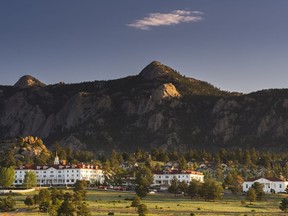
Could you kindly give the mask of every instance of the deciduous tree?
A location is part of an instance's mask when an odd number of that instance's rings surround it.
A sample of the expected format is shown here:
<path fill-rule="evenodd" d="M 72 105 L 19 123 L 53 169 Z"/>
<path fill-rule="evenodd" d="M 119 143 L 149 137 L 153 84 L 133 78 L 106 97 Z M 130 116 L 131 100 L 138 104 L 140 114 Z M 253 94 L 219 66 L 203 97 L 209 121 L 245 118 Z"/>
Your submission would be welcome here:
<path fill-rule="evenodd" d="M 0 170 L 0 186 L 4 187 L 8 187 L 12 185 L 15 179 L 15 172 L 13 168 L 11 167 L 5 168 L 7 167 L 2 167 Z"/>
<path fill-rule="evenodd" d="M 27 171 L 25 174 L 23 182 L 23 186 L 25 186 L 27 188 L 31 188 L 36 186 L 37 184 L 37 180 L 36 173 L 32 171 Z"/>

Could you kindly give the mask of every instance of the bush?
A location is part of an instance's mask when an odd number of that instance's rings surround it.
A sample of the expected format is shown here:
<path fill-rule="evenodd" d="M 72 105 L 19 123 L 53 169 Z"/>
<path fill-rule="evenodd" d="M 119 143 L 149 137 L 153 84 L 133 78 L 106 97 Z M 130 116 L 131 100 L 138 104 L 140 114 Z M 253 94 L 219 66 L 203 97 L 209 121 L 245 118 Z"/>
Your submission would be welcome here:
<path fill-rule="evenodd" d="M 109 212 L 108 215 L 114 215 L 114 212 Z"/>
<path fill-rule="evenodd" d="M 2 210 L 4 212 L 14 211 L 15 209 L 15 204 L 16 204 L 15 202 L 10 195 L 6 198 L 0 199 L 0 210 Z"/>
<path fill-rule="evenodd" d="M 146 216 L 148 214 L 148 210 L 146 205 L 144 204 L 140 204 L 138 207 L 138 215 L 141 216 Z"/>

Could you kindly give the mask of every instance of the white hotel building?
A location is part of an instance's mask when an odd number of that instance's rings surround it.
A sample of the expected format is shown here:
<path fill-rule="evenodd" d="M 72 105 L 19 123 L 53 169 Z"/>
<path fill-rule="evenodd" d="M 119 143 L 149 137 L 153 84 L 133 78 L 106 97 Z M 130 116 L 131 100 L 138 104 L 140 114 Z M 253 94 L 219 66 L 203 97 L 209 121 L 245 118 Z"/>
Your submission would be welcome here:
<path fill-rule="evenodd" d="M 200 182 L 204 182 L 204 177 L 203 173 L 189 170 L 177 171 L 179 170 L 170 170 L 168 171 L 164 171 L 154 172 L 154 179 L 153 184 L 156 185 L 170 185 L 173 178 L 175 178 L 181 182 L 184 181 L 188 184 L 194 179 L 199 181 Z"/>
<path fill-rule="evenodd" d="M 82 164 L 78 165 L 72 165 L 60 164 L 58 156 L 55 157 L 54 165 L 45 165 L 41 166 L 37 165 L 29 166 L 21 166 L 15 169 L 15 180 L 13 185 L 18 186 L 23 184 L 25 173 L 28 171 L 32 171 L 36 173 L 37 179 L 37 185 L 41 186 L 42 185 L 72 185 L 78 180 L 83 180 L 90 181 L 90 183 L 98 182 L 103 183 L 105 179 L 103 170 L 99 169 L 98 166 L 92 165 L 86 165 Z"/>

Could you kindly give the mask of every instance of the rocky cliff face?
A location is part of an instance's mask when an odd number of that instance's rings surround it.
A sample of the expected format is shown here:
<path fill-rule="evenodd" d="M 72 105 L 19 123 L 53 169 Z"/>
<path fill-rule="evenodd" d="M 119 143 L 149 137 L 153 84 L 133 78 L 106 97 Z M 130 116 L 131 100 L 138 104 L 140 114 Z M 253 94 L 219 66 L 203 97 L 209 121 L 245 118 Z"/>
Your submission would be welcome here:
<path fill-rule="evenodd" d="M 133 151 L 137 145 L 147 149 L 154 147 L 185 149 L 189 148 L 252 147 L 257 147 L 279 149 L 286 148 L 288 135 L 288 90 L 267 90 L 245 95 L 225 92 L 220 90 L 205 82 L 190 78 L 185 78 L 172 69 L 158 62 L 152 62 L 137 75 L 116 80 L 106 81 L 98 81 L 76 84 L 59 84 L 46 86 L 35 79 L 22 78 L 13 86 L 0 86 L 0 139 L 7 139 L 12 137 L 33 135 L 44 139 L 47 145 L 59 140 L 61 145 L 68 145 L 75 149 L 87 149 L 97 152 L 109 151 L 113 148 L 120 149 L 124 151 Z"/>

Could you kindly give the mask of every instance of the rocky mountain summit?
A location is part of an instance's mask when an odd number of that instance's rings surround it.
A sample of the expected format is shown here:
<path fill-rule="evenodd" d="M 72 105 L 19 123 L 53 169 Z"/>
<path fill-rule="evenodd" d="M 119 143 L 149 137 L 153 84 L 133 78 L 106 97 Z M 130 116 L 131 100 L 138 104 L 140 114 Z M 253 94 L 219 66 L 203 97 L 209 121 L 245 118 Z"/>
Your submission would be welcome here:
<path fill-rule="evenodd" d="M 36 87 L 43 87 L 46 85 L 44 84 L 35 78 L 29 75 L 26 75 L 22 77 L 15 83 L 15 85 L 13 86 L 21 88 Z"/>
<path fill-rule="evenodd" d="M 206 82 L 191 78 L 187 78 L 171 68 L 155 61 L 151 63 L 137 75 L 109 81 L 97 81 L 74 84 L 65 84 L 45 85 L 36 79 L 21 79 L 13 86 L 0 86 L 0 140 L 20 136 L 24 137 L 30 135 L 37 136 L 44 140 L 49 145 L 58 140 L 62 145 L 67 145 L 75 149 L 87 149 L 98 153 L 107 152 L 114 148 L 125 151 L 132 151 L 138 146 L 147 149 L 161 147 L 171 149 L 206 148 L 215 149 L 223 147 L 228 148 L 241 147 L 245 148 L 253 147 L 280 150 L 287 148 L 288 128 L 288 89 L 277 89 L 265 90 L 249 94 L 233 93 L 223 91 Z M 33 83 L 34 88 L 29 88 L 27 83 Z"/>

